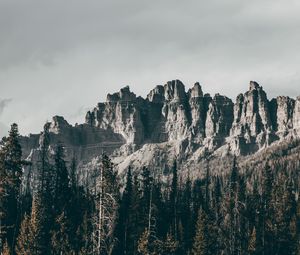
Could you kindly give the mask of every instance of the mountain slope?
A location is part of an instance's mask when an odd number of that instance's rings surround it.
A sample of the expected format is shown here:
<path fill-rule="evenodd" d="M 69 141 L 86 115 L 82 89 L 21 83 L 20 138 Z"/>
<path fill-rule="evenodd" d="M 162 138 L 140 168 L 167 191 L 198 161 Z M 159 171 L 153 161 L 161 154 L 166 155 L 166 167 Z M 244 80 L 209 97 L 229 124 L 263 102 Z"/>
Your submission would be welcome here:
<path fill-rule="evenodd" d="M 61 141 L 65 146 L 68 159 L 75 156 L 82 168 L 103 152 L 111 156 L 121 172 L 130 165 L 136 168 L 145 165 L 165 171 L 175 158 L 179 161 L 179 167 L 191 166 L 208 155 L 222 158 L 232 155 L 247 156 L 286 140 L 297 139 L 300 135 L 300 96 L 296 99 L 282 96 L 269 100 L 266 93 L 260 85 L 254 81 L 250 82 L 248 91 L 237 96 L 235 104 L 230 98 L 217 94 L 213 97 L 208 94 L 204 94 L 198 82 L 187 92 L 182 82 L 178 80 L 168 81 L 164 86 L 158 85 L 150 92 L 146 98 L 138 97 L 130 91 L 128 86 L 113 94 L 107 96 L 106 102 L 97 104 L 95 108 L 87 113 L 84 124 L 72 126 L 62 117 L 55 116 L 51 123 L 47 123 L 45 127 L 49 131 L 51 145 Z M 23 150 L 25 157 L 35 158 L 34 153 L 38 148 L 42 135 L 32 135 L 21 139 Z"/>

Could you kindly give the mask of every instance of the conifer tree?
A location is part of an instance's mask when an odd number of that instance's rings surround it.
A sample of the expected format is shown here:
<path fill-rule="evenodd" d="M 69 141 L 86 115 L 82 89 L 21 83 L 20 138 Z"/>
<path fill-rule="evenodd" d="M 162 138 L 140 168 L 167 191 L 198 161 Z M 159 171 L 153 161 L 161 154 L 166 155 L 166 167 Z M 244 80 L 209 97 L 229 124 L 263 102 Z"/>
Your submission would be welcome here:
<path fill-rule="evenodd" d="M 30 216 L 26 215 L 25 215 L 20 228 L 19 235 L 17 240 L 16 253 L 18 255 L 30 255 L 35 253 L 34 246 L 34 238 L 33 228 L 32 228 Z"/>
<path fill-rule="evenodd" d="M 60 215 L 57 216 L 55 220 L 56 227 L 54 229 L 52 233 L 51 243 L 52 247 L 52 254 L 58 255 L 63 254 L 72 254 L 72 250 L 70 236 L 70 221 L 66 214 L 66 210 L 63 210 Z"/>
<path fill-rule="evenodd" d="M 11 127 L 8 138 L 4 140 L 4 146 L 2 146 L 0 154 L 0 223 L 0 252 L 2 249 L 2 244 L 6 241 L 8 246 L 12 253 L 14 253 L 14 247 L 15 247 L 18 230 L 18 226 L 19 222 L 18 217 L 20 217 L 19 203 L 20 199 L 20 190 L 22 171 L 22 166 L 24 165 L 24 161 L 22 159 L 22 154 L 21 147 L 19 143 L 19 135 L 18 128 L 17 124 L 12 124 Z"/>
<path fill-rule="evenodd" d="M 7 242 L 7 240 L 4 244 L 3 249 L 1 255 L 11 255 L 12 253 L 10 248 Z"/>
<path fill-rule="evenodd" d="M 116 254 L 128 254 L 132 253 L 133 245 L 131 237 L 131 232 L 133 231 L 131 219 L 132 207 L 132 191 L 133 187 L 131 170 L 130 166 L 127 172 L 126 183 L 126 184 L 121 201 L 119 210 L 118 221 L 116 228 L 116 236 L 118 240 L 117 249 Z"/>
<path fill-rule="evenodd" d="M 39 169 L 39 174 L 40 174 L 39 179 L 38 186 L 39 184 L 38 190 L 39 188 L 42 193 L 47 192 L 45 193 L 50 192 L 49 186 L 51 182 L 50 179 L 52 178 L 51 173 L 51 169 L 49 161 L 48 152 L 50 140 L 50 137 L 47 124 L 46 126 L 45 124 L 43 132 L 41 133 L 40 142 L 38 167 Z M 48 190 L 45 190 L 46 186 L 47 185 Z"/>
<path fill-rule="evenodd" d="M 80 224 L 77 230 L 77 234 L 79 238 L 78 243 L 79 247 L 78 250 L 79 250 L 78 254 L 80 255 L 91 254 L 93 251 L 93 240 L 92 236 L 93 230 L 93 224 L 92 211 L 90 208 L 94 206 L 92 200 L 91 202 L 90 194 L 87 192 L 85 200 L 82 200 L 86 202 L 82 204 L 82 208 L 84 209 L 84 213 Z"/>
<path fill-rule="evenodd" d="M 202 184 L 200 180 L 195 180 L 193 185 L 192 196 L 192 229 L 191 227 L 192 236 L 194 236 L 196 228 L 198 215 L 199 213 L 200 208 L 203 208 L 204 206 L 204 199 L 202 189 Z"/>
<path fill-rule="evenodd" d="M 153 245 L 154 244 L 150 243 L 150 233 L 148 229 L 146 228 L 144 232 L 142 234 L 138 242 L 138 250 L 139 254 L 148 255 L 153 254 L 152 249 L 153 251 Z"/>
<path fill-rule="evenodd" d="M 202 209 L 199 210 L 199 211 L 197 223 L 196 232 L 194 239 L 194 242 L 192 251 L 192 255 L 204 255 L 208 254 L 208 242 L 207 233 L 208 235 L 207 228 L 207 216 L 204 210 Z"/>
<path fill-rule="evenodd" d="M 68 172 L 64 158 L 64 150 L 62 145 L 58 144 L 56 147 L 54 158 L 55 183 L 54 188 L 54 214 L 55 212 L 54 221 L 54 225 L 52 231 L 51 244 L 52 242 L 53 252 L 55 254 L 67 253 L 71 251 L 70 244 L 71 240 L 70 236 L 71 234 L 70 230 L 71 226 L 70 222 L 71 206 L 70 200 L 72 196 L 70 186 L 70 182 Z"/>
<path fill-rule="evenodd" d="M 262 229 L 263 227 L 262 240 L 263 250 L 264 254 L 273 254 L 274 252 L 273 248 L 274 244 L 273 242 L 274 238 L 273 233 L 274 213 L 272 200 L 273 186 L 274 181 L 273 176 L 272 170 L 268 163 L 266 163 L 266 165 L 263 171 L 262 182 L 263 180 L 262 197 Z"/>
<path fill-rule="evenodd" d="M 292 180 L 288 180 L 281 184 L 283 191 L 278 194 L 278 204 L 276 207 L 276 228 L 277 240 L 275 245 L 277 250 L 279 254 L 294 254 L 296 247 L 295 245 L 296 241 L 296 200 L 294 192 Z"/>
<path fill-rule="evenodd" d="M 239 253 L 238 252 L 239 247 L 238 240 L 238 223 L 238 205 L 239 207 L 238 200 L 238 183 L 239 175 L 236 160 L 234 156 L 233 164 L 230 175 L 229 186 L 229 192 L 227 208 L 228 212 L 229 222 L 227 226 L 229 230 L 229 244 L 228 246 L 230 253 L 234 255 Z"/>
<path fill-rule="evenodd" d="M 133 178 L 132 199 L 132 205 L 131 216 L 133 229 L 132 230 L 131 235 L 133 242 L 133 250 L 136 255 L 137 251 L 138 240 L 143 230 L 142 227 L 144 227 L 141 220 L 142 218 L 141 212 L 143 212 L 142 208 L 144 206 L 141 202 L 142 192 L 140 187 L 140 183 L 137 174 L 135 174 Z"/>
<path fill-rule="evenodd" d="M 46 208 L 46 203 L 44 199 L 43 195 L 41 191 L 39 191 L 34 195 L 31 216 L 31 222 L 29 232 L 32 233 L 32 239 L 33 240 L 29 239 L 29 243 L 33 243 L 32 247 L 34 251 L 32 255 L 43 255 L 50 254 L 51 249 L 50 246 L 50 242 L 49 223 L 47 217 Z"/>
<path fill-rule="evenodd" d="M 240 175 L 239 174 L 238 187 L 238 202 L 237 200 L 238 206 L 237 204 L 238 212 L 238 219 L 237 234 L 239 250 L 242 253 L 246 253 L 248 245 L 247 243 L 249 238 L 248 234 L 248 230 L 247 215 L 247 209 L 246 207 L 247 203 L 246 184 L 244 176 Z"/>
<path fill-rule="evenodd" d="M 295 251 L 297 255 L 300 255 L 300 201 L 299 197 L 297 201 L 296 218 L 296 236 L 295 245 L 296 247 L 295 246 L 296 251 Z"/>
<path fill-rule="evenodd" d="M 141 190 L 142 192 L 141 197 L 141 201 L 140 201 L 142 205 L 141 207 L 142 211 L 142 220 L 141 224 L 143 225 L 143 229 L 147 227 L 148 225 L 149 213 L 150 199 L 152 192 L 153 183 L 153 179 L 150 175 L 150 172 L 148 168 L 147 167 L 143 167 L 141 175 Z"/>
<path fill-rule="evenodd" d="M 60 214 L 64 208 L 65 207 L 69 205 L 70 197 L 71 197 L 70 182 L 68 172 L 64 158 L 64 150 L 62 145 L 58 144 L 56 148 L 55 154 L 54 157 L 55 163 L 54 167 L 55 173 L 55 180 L 54 201 L 54 206 L 57 213 Z"/>
<path fill-rule="evenodd" d="M 256 251 L 256 246 L 257 242 L 256 237 L 256 228 L 254 227 L 250 236 L 250 238 L 248 246 L 248 252 L 250 255 L 254 255 L 257 254 Z"/>
<path fill-rule="evenodd" d="M 182 198 L 181 220 L 183 225 L 183 240 L 184 248 L 186 251 L 190 249 L 191 249 L 192 243 L 192 234 L 191 230 L 192 224 L 192 203 L 191 198 L 192 200 L 191 193 L 191 181 L 189 175 L 188 177 L 185 184 L 185 185 Z"/>
<path fill-rule="evenodd" d="M 178 179 L 177 168 L 177 164 L 176 159 L 173 164 L 172 173 L 172 179 L 170 195 L 170 207 L 169 205 L 170 211 L 169 215 L 170 217 L 170 232 L 177 240 L 178 228 L 177 210 L 178 202 Z"/>
<path fill-rule="evenodd" d="M 178 241 L 175 240 L 173 236 L 169 233 L 168 233 L 165 239 L 165 240 L 162 241 L 162 243 L 160 251 L 158 254 L 167 255 L 172 255 L 177 254 L 178 248 L 179 246 Z"/>
<path fill-rule="evenodd" d="M 115 227 L 119 202 L 119 188 L 117 176 L 117 172 L 115 170 L 111 161 L 108 156 L 104 155 L 102 157 L 99 176 L 97 180 L 96 189 L 96 198 L 97 200 L 96 205 L 95 220 L 94 224 L 95 228 L 94 235 L 95 239 L 95 249 L 99 255 L 106 254 L 112 254 L 114 247 L 116 243 L 114 237 Z"/>

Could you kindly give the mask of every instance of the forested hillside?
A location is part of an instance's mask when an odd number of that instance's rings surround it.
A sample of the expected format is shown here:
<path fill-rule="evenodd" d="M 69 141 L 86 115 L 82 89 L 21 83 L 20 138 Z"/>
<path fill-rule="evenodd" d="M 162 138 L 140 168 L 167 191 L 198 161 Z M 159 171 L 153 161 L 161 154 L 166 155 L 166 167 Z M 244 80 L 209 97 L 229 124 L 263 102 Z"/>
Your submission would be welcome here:
<path fill-rule="evenodd" d="M 30 184 L 31 176 L 24 176 L 22 169 L 33 164 L 22 159 L 22 151 L 19 141 L 18 127 L 14 123 L 8 136 L 2 140 L 0 154 L 0 246 L 2 254 L 34 255 L 59 254 L 150 254 L 265 254 L 300 254 L 300 202 L 298 198 L 299 189 L 300 145 L 298 141 L 293 141 L 276 145 L 247 158 L 230 156 L 222 159 L 230 168 L 222 170 L 215 162 L 207 160 L 205 165 L 199 165 L 206 174 L 202 179 L 194 178 L 190 169 L 185 169 L 184 176 L 178 169 L 175 160 L 168 176 L 157 176 L 154 171 L 146 166 L 134 171 L 129 167 L 122 181 L 109 157 L 103 154 L 101 158 L 101 165 L 97 171 L 93 188 L 86 184 L 79 184 L 77 177 L 77 167 L 76 158 L 67 162 L 64 157 L 64 145 L 58 142 L 53 151 L 49 149 L 49 142 L 46 132 L 39 149 L 39 160 L 33 163 L 38 171 L 38 182 L 34 187 Z"/>

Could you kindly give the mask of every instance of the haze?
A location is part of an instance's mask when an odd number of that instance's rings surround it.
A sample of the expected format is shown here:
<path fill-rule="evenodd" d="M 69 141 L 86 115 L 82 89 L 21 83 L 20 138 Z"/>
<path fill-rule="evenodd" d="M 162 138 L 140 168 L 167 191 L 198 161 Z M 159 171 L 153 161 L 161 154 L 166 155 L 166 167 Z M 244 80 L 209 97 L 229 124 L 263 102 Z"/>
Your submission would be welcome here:
<path fill-rule="evenodd" d="M 41 132 L 44 123 L 54 115 L 63 115 L 70 123 L 83 122 L 86 111 L 105 99 L 107 93 L 115 92 L 125 85 L 129 85 L 136 94 L 144 96 L 157 84 L 164 84 L 167 80 L 180 79 L 189 88 L 198 80 L 201 84 L 204 92 L 225 94 L 235 100 L 237 94 L 246 91 L 250 80 L 257 80 L 268 93 L 269 98 L 281 95 L 300 96 L 300 14 L 300 1 L 266 0 L 240 1 L 236 0 L 158 1 L 129 0 L 125 1 L 80 1 L 38 0 L 32 1 L 0 0 L 0 135 L 5 135 L 11 122 L 17 122 L 22 134 Z"/>

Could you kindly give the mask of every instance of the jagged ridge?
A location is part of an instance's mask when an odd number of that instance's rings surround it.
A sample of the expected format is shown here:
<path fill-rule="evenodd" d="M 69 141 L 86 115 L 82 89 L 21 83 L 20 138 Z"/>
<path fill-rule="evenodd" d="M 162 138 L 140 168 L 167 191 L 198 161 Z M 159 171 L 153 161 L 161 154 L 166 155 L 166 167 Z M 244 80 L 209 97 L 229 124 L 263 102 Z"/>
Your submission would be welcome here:
<path fill-rule="evenodd" d="M 235 104 L 230 98 L 217 94 L 213 97 L 208 94 L 204 94 L 199 83 L 195 83 L 193 87 L 187 91 L 181 80 L 168 81 L 164 86 L 160 85 L 151 90 L 146 98 L 138 97 L 130 91 L 128 86 L 123 88 L 117 93 L 107 96 L 106 102 L 100 103 L 91 111 L 86 114 L 85 123 L 74 127 L 68 124 L 66 120 L 57 116 L 46 127 L 50 131 L 52 144 L 60 141 L 64 143 L 69 156 L 74 155 L 82 162 L 86 163 L 104 151 L 111 155 L 122 170 L 130 164 L 155 164 L 160 167 L 169 163 L 167 161 L 176 157 L 182 164 L 194 161 L 205 151 L 223 156 L 228 154 L 247 155 L 269 146 L 276 141 L 280 141 L 286 138 L 300 137 L 300 96 L 296 99 L 280 96 L 269 101 L 265 92 L 259 84 L 253 81 L 250 82 L 248 91 L 237 96 Z M 38 147 L 40 135 L 33 135 L 21 139 L 25 154 L 28 156 L 31 150 Z M 159 157 L 157 162 L 152 162 L 155 157 Z"/>

